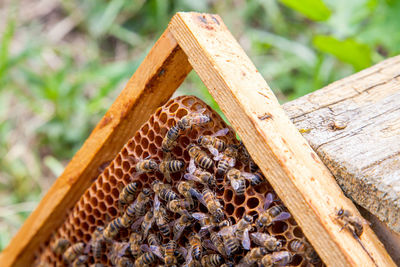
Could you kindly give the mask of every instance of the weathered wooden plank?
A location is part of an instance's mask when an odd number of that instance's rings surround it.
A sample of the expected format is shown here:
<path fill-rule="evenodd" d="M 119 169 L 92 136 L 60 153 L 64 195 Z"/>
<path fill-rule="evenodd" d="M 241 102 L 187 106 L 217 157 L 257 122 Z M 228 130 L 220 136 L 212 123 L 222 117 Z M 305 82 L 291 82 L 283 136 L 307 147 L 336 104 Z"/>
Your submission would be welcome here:
<path fill-rule="evenodd" d="M 99 173 L 98 167 L 113 158 L 119 152 L 122 147 L 157 108 L 166 102 L 192 69 L 185 54 L 180 48 L 175 40 L 167 30 L 159 39 L 108 111 L 93 131 L 82 147 L 73 158 L 64 171 L 41 201 L 39 205 L 26 221 L 9 245 L 0 255 L 1 266 L 29 266 L 32 261 L 33 255 L 39 244 L 47 239 L 65 218 L 66 214 L 81 196 Z"/>
<path fill-rule="evenodd" d="M 333 174 L 347 196 L 376 216 L 396 232 L 400 233 L 400 70 L 400 55 L 382 62 L 370 68 L 336 82 L 320 90 L 283 105 L 285 110 L 297 128 L 307 130 L 302 134 Z M 332 129 L 333 121 L 341 121 L 345 123 L 346 127 L 342 129 Z"/>
<path fill-rule="evenodd" d="M 326 264 L 333 266 L 372 266 L 376 263 L 380 266 L 394 266 L 393 262 L 371 229 L 367 226 L 361 238 L 364 246 L 371 256 L 371 258 L 349 232 L 341 230 L 333 215 L 335 208 L 343 207 L 358 215 L 360 215 L 350 200 L 345 197 L 330 173 L 287 117 L 267 84 L 218 16 L 194 13 L 178 13 L 172 20 L 169 27 L 179 44 L 188 56 L 190 62 L 246 146 L 253 158 L 290 211 L 308 239 Z"/>

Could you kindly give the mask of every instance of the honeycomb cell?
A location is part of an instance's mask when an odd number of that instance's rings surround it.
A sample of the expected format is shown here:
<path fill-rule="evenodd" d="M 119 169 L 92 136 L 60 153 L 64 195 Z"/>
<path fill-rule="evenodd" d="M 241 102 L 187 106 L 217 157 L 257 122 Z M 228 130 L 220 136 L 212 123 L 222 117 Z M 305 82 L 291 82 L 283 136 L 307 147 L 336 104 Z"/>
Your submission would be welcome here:
<path fill-rule="evenodd" d="M 111 221 L 124 212 L 118 204 L 119 193 L 126 184 L 136 180 L 140 191 L 144 187 L 149 188 L 151 183 L 156 179 L 166 182 L 166 178 L 159 172 L 136 175 L 135 165 L 139 160 L 149 157 L 157 162 L 163 160 L 166 155 L 162 152 L 161 145 L 164 137 L 170 127 L 175 125 L 177 121 L 190 112 L 206 109 L 204 113 L 212 117 L 212 122 L 202 127 L 193 127 L 182 132 L 177 141 L 177 145 L 172 151 L 170 156 L 184 161 L 185 165 L 184 172 L 172 174 L 172 186 L 176 187 L 178 181 L 182 180 L 190 159 L 186 148 L 190 143 L 195 143 L 200 135 L 211 135 L 221 129 L 229 126 L 212 110 L 205 104 L 194 97 L 181 96 L 173 100 L 169 100 L 167 104 L 157 110 L 133 137 L 121 150 L 115 158 L 103 171 L 68 214 L 65 221 L 51 238 L 41 245 L 36 254 L 37 259 L 46 262 L 51 266 L 66 266 L 61 257 L 56 257 L 48 247 L 61 237 L 66 237 L 74 243 L 81 241 L 89 242 L 97 226 L 105 226 Z M 232 190 L 231 186 L 225 184 L 224 177 L 219 174 L 215 194 L 223 206 L 226 217 L 234 224 L 240 220 L 244 214 L 249 214 L 256 220 L 264 202 L 266 193 L 270 192 L 276 195 L 268 183 L 264 183 L 256 187 L 248 186 L 244 196 L 237 196 Z M 283 250 L 288 250 L 288 243 L 295 238 L 305 240 L 302 232 L 292 217 L 284 222 L 276 222 L 267 229 L 269 234 L 275 234 L 283 243 Z M 188 234 L 193 231 L 200 232 L 201 226 L 197 221 L 193 226 L 185 230 L 179 241 L 180 245 L 186 245 Z M 308 259 L 295 254 L 291 266 L 313 266 Z M 121 230 L 115 238 L 116 242 L 127 241 L 131 232 L 131 226 Z M 231 129 L 226 136 L 218 137 L 230 144 L 238 144 L 235 133 Z M 110 266 L 110 261 L 108 257 L 112 247 L 108 244 L 105 252 L 102 256 L 101 261 L 105 266 Z M 196 205 L 192 212 L 199 212 L 208 213 L 208 209 L 202 204 Z M 167 211 L 167 217 L 172 224 L 180 215 Z M 242 171 L 248 171 L 248 166 L 238 160 L 235 167 Z M 246 251 L 242 251 L 233 257 L 236 263 L 243 257 Z M 152 194 L 150 203 L 147 207 L 148 211 L 152 209 L 154 195 Z M 89 252 L 88 264 L 94 263 L 94 259 Z M 160 241 L 165 244 L 172 236 L 165 238 Z M 152 232 L 160 231 L 157 226 L 153 226 Z M 200 191 L 204 188 L 198 184 Z M 209 154 L 209 150 L 203 149 Z M 320 262 L 315 266 L 321 266 Z M 207 233 L 205 238 L 209 238 Z"/>
<path fill-rule="evenodd" d="M 248 199 L 246 204 L 249 209 L 252 209 L 258 207 L 260 203 L 258 198 L 254 197 L 252 197 Z"/>

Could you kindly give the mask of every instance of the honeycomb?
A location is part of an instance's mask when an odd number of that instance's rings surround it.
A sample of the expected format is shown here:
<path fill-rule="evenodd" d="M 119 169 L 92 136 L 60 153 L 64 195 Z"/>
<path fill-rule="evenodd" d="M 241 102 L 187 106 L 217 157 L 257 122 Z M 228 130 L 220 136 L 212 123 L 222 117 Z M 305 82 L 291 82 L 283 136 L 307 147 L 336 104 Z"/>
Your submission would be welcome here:
<path fill-rule="evenodd" d="M 219 137 L 228 144 L 239 144 L 234 131 L 222 120 L 220 116 L 202 101 L 192 96 L 181 96 L 167 102 L 164 106 L 160 107 L 122 149 L 115 158 L 104 170 L 80 199 L 68 214 L 64 222 L 47 241 L 43 243 L 35 254 L 35 263 L 40 265 L 57 266 L 66 265 L 61 256 L 56 256 L 51 248 L 58 239 L 63 238 L 68 240 L 72 243 L 82 242 L 86 243 L 90 242 L 92 234 L 98 226 L 105 226 L 112 220 L 121 215 L 118 205 L 118 200 L 121 189 L 132 181 L 136 181 L 140 188 L 147 187 L 151 188 L 151 182 L 157 179 L 167 183 L 165 176 L 158 172 L 135 175 L 135 167 L 132 159 L 144 159 L 148 157 L 161 163 L 164 155 L 160 146 L 167 131 L 176 124 L 179 119 L 191 112 L 204 108 L 207 110 L 202 113 L 210 116 L 212 122 L 202 127 L 193 127 L 185 131 L 178 139 L 177 145 L 172 152 L 172 156 L 176 159 L 184 161 L 185 165 L 181 172 L 171 174 L 172 184 L 177 194 L 175 186 L 182 179 L 190 159 L 186 146 L 195 142 L 200 135 L 210 135 L 227 126 L 230 130 L 227 135 Z M 256 186 L 251 186 L 247 181 L 245 194 L 241 196 L 235 194 L 226 177 L 214 173 L 217 179 L 216 196 L 223 204 L 225 215 L 234 223 L 238 221 L 246 214 L 257 217 L 263 205 L 266 195 L 271 192 L 276 196 L 270 185 L 266 182 Z M 275 222 L 267 228 L 268 233 L 281 240 L 283 244 L 282 251 L 290 250 L 289 243 L 296 239 L 307 242 L 300 228 L 292 217 L 287 220 Z M 307 257 L 293 252 L 294 256 L 289 266 L 312 266 Z M 193 224 L 192 229 L 185 230 L 179 244 L 184 245 L 190 232 L 200 230 L 199 222 Z M 120 231 L 114 240 L 121 241 L 128 241 L 131 229 L 127 228 Z M 105 265 L 111 265 L 108 255 L 111 248 L 107 247 L 100 261 Z M 238 160 L 235 167 L 239 170 L 249 172 L 249 167 Z M 92 252 L 88 252 L 88 265 L 95 263 Z M 196 211 L 207 212 L 206 208 L 202 205 L 198 205 Z M 234 257 L 236 264 L 243 257 L 243 253 Z M 169 213 L 171 221 L 179 216 Z M 313 266 L 322 266 L 323 262 L 319 261 Z M 274 202 L 271 206 L 279 204 L 279 200 Z M 161 242 L 165 244 L 169 240 L 165 239 Z"/>

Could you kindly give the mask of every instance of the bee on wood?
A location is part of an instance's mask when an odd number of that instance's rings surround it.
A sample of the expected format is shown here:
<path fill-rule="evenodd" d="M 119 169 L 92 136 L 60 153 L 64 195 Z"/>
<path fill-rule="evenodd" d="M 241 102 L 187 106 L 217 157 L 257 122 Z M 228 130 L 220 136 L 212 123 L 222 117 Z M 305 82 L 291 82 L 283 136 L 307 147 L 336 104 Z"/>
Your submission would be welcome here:
<path fill-rule="evenodd" d="M 124 187 L 119 196 L 119 205 L 122 206 L 127 205 L 133 202 L 138 188 L 138 186 L 136 182 L 131 182 L 133 183 L 130 183 Z"/>
<path fill-rule="evenodd" d="M 272 252 L 281 250 L 282 246 L 282 242 L 278 239 L 277 238 L 266 233 L 256 232 L 250 234 L 251 238 L 255 244 L 265 247 L 267 250 Z"/>
<path fill-rule="evenodd" d="M 167 132 L 162 142 L 162 149 L 164 153 L 166 153 L 171 152 L 174 147 L 176 146 L 178 137 L 179 137 L 180 133 L 180 129 L 177 123 L 176 125 L 172 126 Z"/>
<path fill-rule="evenodd" d="M 342 208 L 341 208 L 336 211 L 336 219 L 340 221 L 343 225 L 341 229 L 340 230 L 347 228 L 347 229 L 358 237 L 362 235 L 364 229 L 364 225 L 368 225 L 370 223 L 364 219 L 357 216 L 355 216 L 348 210 L 346 210 Z"/>
<path fill-rule="evenodd" d="M 234 167 L 236 163 L 236 159 L 238 155 L 238 150 L 236 146 L 235 145 L 231 145 L 226 148 L 222 154 L 219 154 L 219 156 L 214 158 L 214 160 L 219 160 L 217 167 L 217 172 L 218 174 L 222 174 L 226 173 L 229 169 Z"/>
<path fill-rule="evenodd" d="M 183 131 L 184 130 L 188 129 L 194 126 L 201 126 L 210 122 L 211 118 L 207 115 L 201 114 L 207 109 L 203 108 L 201 109 L 200 109 L 195 112 L 190 113 L 181 118 L 177 123 L 178 128 Z"/>
<path fill-rule="evenodd" d="M 203 147 L 208 149 L 213 156 L 218 157 L 219 153 L 220 152 L 224 151 L 226 147 L 226 143 L 222 140 L 217 137 L 221 136 L 225 136 L 229 131 L 229 128 L 224 128 L 211 135 L 208 135 L 200 136 L 197 141 L 199 145 Z"/>
<path fill-rule="evenodd" d="M 214 188 L 216 185 L 216 180 L 214 176 L 209 172 L 202 170 L 198 168 L 189 168 L 189 173 L 184 174 L 184 178 L 190 181 L 194 181 L 200 183 L 209 187 Z"/>
<path fill-rule="evenodd" d="M 193 246 L 193 255 L 196 260 L 200 260 L 202 255 L 202 248 L 201 237 L 197 234 L 193 232 L 189 235 L 189 243 L 192 248 Z"/>
<path fill-rule="evenodd" d="M 164 174 L 164 176 L 170 184 L 171 180 L 170 173 L 173 173 L 180 172 L 183 167 L 184 167 L 184 163 L 182 161 L 178 160 L 163 160 L 159 165 L 159 171 Z"/>
<path fill-rule="evenodd" d="M 223 212 L 221 203 L 219 202 L 214 194 L 210 189 L 205 187 L 201 193 L 193 191 L 191 191 L 196 197 L 208 210 L 211 215 L 215 220 L 216 222 L 220 222 L 224 217 L 224 212 Z"/>
<path fill-rule="evenodd" d="M 88 256 L 86 255 L 82 255 L 78 256 L 74 261 L 73 260 L 72 267 L 86 267 L 86 263 L 88 259 Z"/>
<path fill-rule="evenodd" d="M 135 258 L 141 253 L 141 249 L 140 247 L 142 239 L 143 239 L 141 234 L 134 232 L 132 233 L 131 234 L 129 240 L 129 247 L 131 255 Z"/>
<path fill-rule="evenodd" d="M 174 199 L 178 199 L 178 197 L 176 193 L 172 190 L 172 186 L 169 184 L 165 184 L 158 180 L 154 180 L 152 184 L 152 188 L 156 195 L 165 201 L 170 201 Z"/>
<path fill-rule="evenodd" d="M 274 198 L 273 194 L 269 193 L 268 193 L 265 199 L 264 206 L 263 208 L 259 210 L 260 213 L 258 218 L 256 221 L 256 225 L 261 228 L 262 227 L 266 226 L 266 227 L 270 226 L 273 222 L 278 221 L 286 220 L 290 218 L 291 217 L 290 213 L 289 213 L 285 211 L 285 207 L 283 205 L 279 205 L 268 208 L 272 203 L 274 199 Z"/>
<path fill-rule="evenodd" d="M 62 255 L 69 246 L 70 244 L 69 240 L 61 238 L 59 238 L 54 245 L 53 244 L 52 251 L 57 255 Z"/>
<path fill-rule="evenodd" d="M 218 254 L 207 254 L 209 255 L 204 255 L 201 260 L 201 265 L 205 267 L 215 267 L 220 266 L 223 262 L 224 260 L 222 256 Z"/>
<path fill-rule="evenodd" d="M 155 221 L 162 235 L 168 237 L 170 234 L 170 229 L 169 222 L 168 222 L 166 210 L 162 207 L 161 206 L 160 202 L 158 199 L 158 195 L 155 195 L 154 200 L 154 215 Z"/>
<path fill-rule="evenodd" d="M 79 256 L 83 254 L 85 246 L 86 245 L 82 242 L 80 242 L 75 244 L 74 244 L 67 248 L 65 252 L 63 253 L 63 257 L 66 262 L 71 263 Z"/>
<path fill-rule="evenodd" d="M 195 168 L 195 163 L 199 166 L 204 169 L 208 169 L 212 167 L 213 167 L 214 163 L 212 159 L 208 156 L 206 152 L 205 152 L 199 147 L 193 144 L 191 144 L 187 147 L 190 158 L 191 158 L 189 164 L 189 173 L 191 172 L 193 173 L 196 167 Z"/>
<path fill-rule="evenodd" d="M 174 240 L 178 240 L 182 234 L 185 229 L 190 226 L 193 222 L 194 218 L 188 214 L 189 215 L 185 215 L 185 214 L 183 215 L 174 221 L 173 222 L 173 232 L 174 236 L 173 238 Z"/>
<path fill-rule="evenodd" d="M 228 178 L 233 189 L 237 195 L 242 195 L 245 193 L 246 187 L 246 183 L 241 173 L 238 169 L 232 168 L 227 173 L 227 178 Z"/>
<path fill-rule="evenodd" d="M 121 217 L 117 217 L 107 225 L 103 232 L 103 236 L 106 241 L 110 241 L 118 234 L 120 230 L 126 228 L 126 227 Z"/>
<path fill-rule="evenodd" d="M 269 252 L 263 247 L 256 247 L 254 248 L 253 248 L 248 252 L 244 258 L 242 258 L 238 266 L 238 267 L 242 267 L 251 266 L 258 261 L 259 261 Z"/>
<path fill-rule="evenodd" d="M 287 265 L 292 261 L 293 257 L 293 256 L 290 252 L 286 251 L 281 251 L 277 252 L 273 252 L 272 254 L 266 254 L 261 260 L 261 262 L 262 266 L 267 267 L 271 267 L 277 265 Z"/>

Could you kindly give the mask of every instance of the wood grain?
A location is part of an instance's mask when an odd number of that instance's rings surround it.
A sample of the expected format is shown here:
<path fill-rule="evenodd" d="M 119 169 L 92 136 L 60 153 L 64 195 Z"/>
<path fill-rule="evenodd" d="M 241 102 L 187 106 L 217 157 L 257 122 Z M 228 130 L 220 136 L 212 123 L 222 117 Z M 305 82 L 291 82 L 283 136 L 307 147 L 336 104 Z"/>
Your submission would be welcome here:
<path fill-rule="evenodd" d="M 33 261 L 33 254 L 40 243 L 48 239 L 49 235 L 64 221 L 67 213 L 99 174 L 99 166 L 113 159 L 123 146 L 158 107 L 166 102 L 192 69 L 185 55 L 167 29 L 154 46 L 111 107 L 93 131 L 82 147 L 73 158 L 64 171 L 41 201 L 39 205 L 26 221 L 9 245 L 0 255 L 1 266 L 27 266 Z"/>
<path fill-rule="evenodd" d="M 307 129 L 303 135 L 333 174 L 347 196 L 376 216 L 393 230 L 400 233 L 400 102 L 400 55 L 382 62 L 370 68 L 336 82 L 324 88 L 286 104 L 282 106 L 298 129 Z M 342 129 L 331 128 L 336 120 L 344 123 L 346 127 Z"/>
<path fill-rule="evenodd" d="M 358 215 L 360 215 L 350 200 L 345 197 L 330 172 L 290 121 L 267 84 L 218 16 L 214 15 L 193 13 L 178 13 L 172 20 L 169 27 L 179 44 L 188 56 L 190 62 L 246 146 L 253 158 L 294 217 L 324 262 L 329 266 L 375 266 L 395 266 L 392 260 L 371 229 L 367 226 L 361 238 L 371 258 L 348 231 L 340 231 L 340 227 L 333 215 L 335 208 L 343 207 Z"/>

